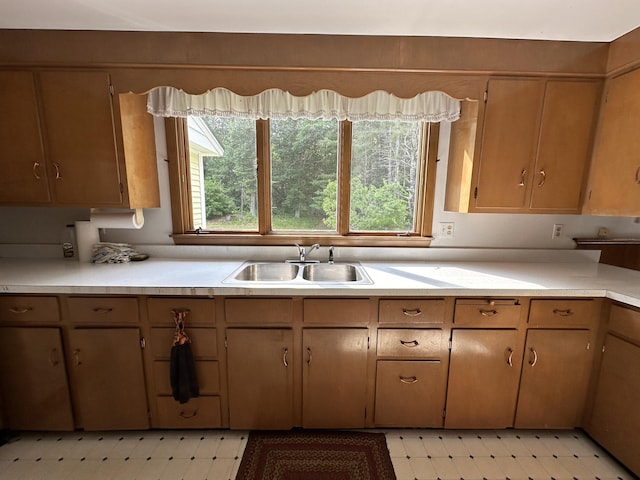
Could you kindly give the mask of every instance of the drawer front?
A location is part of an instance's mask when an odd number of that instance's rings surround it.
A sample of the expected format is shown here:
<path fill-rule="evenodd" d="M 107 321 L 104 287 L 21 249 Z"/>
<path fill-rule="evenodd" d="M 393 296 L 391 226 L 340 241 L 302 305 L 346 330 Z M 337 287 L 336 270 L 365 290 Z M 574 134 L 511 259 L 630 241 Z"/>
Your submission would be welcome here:
<path fill-rule="evenodd" d="M 187 403 L 181 404 L 171 397 L 157 397 L 156 400 L 158 415 L 158 419 L 153 422 L 155 428 L 217 428 L 221 427 L 221 416 L 220 399 L 216 396 L 202 396 L 190 399 Z"/>
<path fill-rule="evenodd" d="M 378 345 L 377 356 L 382 357 L 413 358 L 437 358 L 442 354 L 443 344 L 443 332 L 439 329 L 378 329 Z"/>
<path fill-rule="evenodd" d="M 291 325 L 293 321 L 293 301 L 289 298 L 276 299 L 253 298 L 235 298 L 225 300 L 225 315 L 227 323 L 232 324 L 244 324 L 257 326 L 266 325 Z"/>
<path fill-rule="evenodd" d="M 60 321 L 58 302 L 56 297 L 6 296 L 0 296 L 0 321 L 13 322 L 13 321 L 26 322 L 56 322 Z"/>
<path fill-rule="evenodd" d="M 416 323 L 439 324 L 444 323 L 445 302 L 441 299 L 415 299 L 397 300 L 380 300 L 379 307 L 379 323 Z"/>
<path fill-rule="evenodd" d="M 455 307 L 454 324 L 461 325 L 494 326 L 499 327 L 519 325 L 520 320 L 521 306 L 513 300 L 490 300 L 484 301 L 483 300 L 457 300 Z"/>
<path fill-rule="evenodd" d="M 530 326 L 540 326 L 551 327 L 555 326 L 564 327 L 569 327 L 573 326 L 583 328 L 589 328 L 595 325 L 599 316 L 601 302 L 588 299 L 535 299 L 531 301 L 529 317 L 529 322 Z"/>
<path fill-rule="evenodd" d="M 304 311 L 303 316 L 303 323 L 308 324 L 363 326 L 368 325 L 371 317 L 371 302 L 367 299 L 304 299 L 303 306 Z"/>
<path fill-rule="evenodd" d="M 610 313 L 609 330 L 628 338 L 636 343 L 640 343 L 640 311 L 630 309 L 615 305 L 612 305 Z"/>
<path fill-rule="evenodd" d="M 67 300 L 72 323 L 117 324 L 135 324 L 139 323 L 138 303 L 136 298 L 84 297 L 72 297 Z"/>
<path fill-rule="evenodd" d="M 186 328 L 185 330 L 191 341 L 191 348 L 194 358 L 211 358 L 217 356 L 217 338 L 216 329 L 210 328 Z M 175 328 L 163 328 L 157 327 L 151 329 L 151 350 L 154 358 L 159 359 L 166 359 L 170 358 L 171 346 L 172 348 L 175 336 Z"/>
<path fill-rule="evenodd" d="M 199 389 L 201 395 L 214 395 L 220 392 L 219 366 L 217 361 L 201 361 L 195 361 L 196 373 Z M 156 394 L 161 395 L 172 395 L 170 376 L 170 362 L 168 361 L 155 361 L 153 365 L 156 390 Z"/>
<path fill-rule="evenodd" d="M 160 325 L 171 326 L 175 325 L 173 311 L 188 311 L 185 325 L 187 328 L 191 325 L 198 325 L 207 326 L 215 324 L 215 301 L 212 299 L 198 299 L 185 297 L 187 298 L 150 298 L 148 301 L 148 308 L 149 322 L 153 325 Z"/>

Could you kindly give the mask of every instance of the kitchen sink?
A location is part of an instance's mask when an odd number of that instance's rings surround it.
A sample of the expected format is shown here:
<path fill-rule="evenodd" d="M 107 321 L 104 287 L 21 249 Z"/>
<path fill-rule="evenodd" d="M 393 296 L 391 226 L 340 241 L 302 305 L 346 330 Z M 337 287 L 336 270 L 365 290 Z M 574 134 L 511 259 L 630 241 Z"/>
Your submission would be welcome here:
<path fill-rule="evenodd" d="M 247 283 L 289 284 L 308 285 L 316 283 L 321 284 L 373 284 L 362 266 L 356 263 L 344 263 L 290 262 L 250 262 L 244 264 L 225 279 L 222 283 L 249 284 Z"/>
<path fill-rule="evenodd" d="M 268 282 L 289 281 L 294 279 L 298 275 L 299 265 L 288 263 L 252 263 L 243 267 L 233 278 L 240 281 L 261 282 L 263 281 Z"/>

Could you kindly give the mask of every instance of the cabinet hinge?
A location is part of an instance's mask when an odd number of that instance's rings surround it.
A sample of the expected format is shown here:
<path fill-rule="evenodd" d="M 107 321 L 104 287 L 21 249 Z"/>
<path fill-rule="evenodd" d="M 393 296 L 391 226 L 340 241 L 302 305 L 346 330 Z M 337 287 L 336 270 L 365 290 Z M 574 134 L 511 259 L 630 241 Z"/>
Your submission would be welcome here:
<path fill-rule="evenodd" d="M 225 349 L 228 348 L 228 343 L 226 335 L 224 338 L 224 345 Z"/>
<path fill-rule="evenodd" d="M 141 337 L 140 341 L 140 345 L 141 349 L 145 349 L 146 347 L 146 339 L 143 337 Z"/>
<path fill-rule="evenodd" d="M 121 195 L 124 192 L 124 188 L 122 183 L 119 183 L 119 188 Z"/>
<path fill-rule="evenodd" d="M 368 335 L 367 340 L 367 350 L 371 349 L 370 348 L 370 338 Z"/>
<path fill-rule="evenodd" d="M 591 200 L 592 194 L 592 190 L 590 190 L 588 195 L 588 199 Z"/>
<path fill-rule="evenodd" d="M 365 406 L 364 413 L 364 417 L 366 421 L 367 418 L 367 409 Z"/>
<path fill-rule="evenodd" d="M 586 346 L 586 349 L 588 352 L 591 348 L 591 344 L 589 341 Z"/>
<path fill-rule="evenodd" d="M 604 344 L 602 347 L 602 353 L 605 353 L 606 347 Z"/>
<path fill-rule="evenodd" d="M 113 96 L 114 94 L 114 90 L 113 85 L 109 85 L 109 90 L 110 96 L 114 97 Z"/>
<path fill-rule="evenodd" d="M 442 418 L 445 418 L 446 416 L 446 409 L 443 409 L 442 412 Z"/>
<path fill-rule="evenodd" d="M 484 91 L 484 102 L 486 103 L 488 99 L 488 89 Z"/>
<path fill-rule="evenodd" d="M 474 192 L 474 199 L 477 199 L 478 197 L 478 187 L 475 187 Z"/>

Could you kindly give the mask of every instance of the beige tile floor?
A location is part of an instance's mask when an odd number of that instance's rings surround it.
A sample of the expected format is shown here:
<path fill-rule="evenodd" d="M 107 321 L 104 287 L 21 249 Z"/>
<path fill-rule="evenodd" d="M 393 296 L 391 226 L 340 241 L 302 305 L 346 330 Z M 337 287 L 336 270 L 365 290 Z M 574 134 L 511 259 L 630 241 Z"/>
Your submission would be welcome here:
<path fill-rule="evenodd" d="M 63 433 L 22 433 L 0 448 L 0 479 L 23 480 L 93 480 L 112 479 L 135 480 L 185 480 L 198 479 L 221 480 L 234 479 L 247 441 L 247 432 L 217 430 L 159 431 L 90 433 L 85 432 Z M 633 476 L 579 431 L 532 431 L 506 430 L 502 431 L 398 430 L 384 430 L 398 480 L 431 479 L 452 480 L 497 479 L 506 480 L 553 479 L 557 480 L 610 479 L 633 480 Z"/>

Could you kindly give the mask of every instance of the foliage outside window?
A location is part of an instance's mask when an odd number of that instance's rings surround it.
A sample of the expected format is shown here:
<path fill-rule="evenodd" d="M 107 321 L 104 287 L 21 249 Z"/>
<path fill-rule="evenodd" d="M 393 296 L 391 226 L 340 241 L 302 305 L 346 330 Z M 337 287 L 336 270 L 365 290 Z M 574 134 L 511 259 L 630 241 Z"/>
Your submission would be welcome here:
<path fill-rule="evenodd" d="M 219 146 L 218 152 L 201 150 L 199 163 L 183 160 L 183 178 L 191 179 L 188 186 L 179 181 L 183 206 L 172 210 L 182 216 L 183 229 L 174 234 L 176 243 L 223 244 L 285 244 L 313 242 L 338 245 L 426 245 L 430 237 L 432 189 L 426 179 L 433 176 L 427 160 L 435 161 L 437 126 L 418 122 L 380 121 L 348 121 L 297 119 L 257 120 L 229 117 L 207 116 L 201 117 Z M 189 158 L 188 146 L 192 144 L 185 119 L 170 120 L 184 132 L 182 159 Z M 196 192 L 204 193 L 204 203 L 199 198 Z M 192 175 L 196 168 L 201 174 Z"/>

